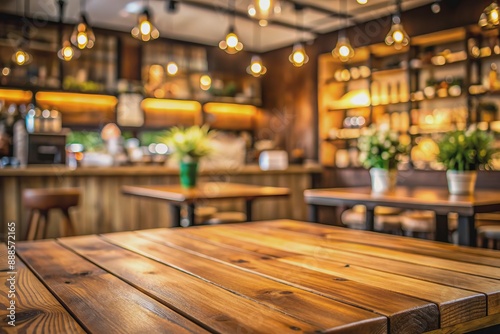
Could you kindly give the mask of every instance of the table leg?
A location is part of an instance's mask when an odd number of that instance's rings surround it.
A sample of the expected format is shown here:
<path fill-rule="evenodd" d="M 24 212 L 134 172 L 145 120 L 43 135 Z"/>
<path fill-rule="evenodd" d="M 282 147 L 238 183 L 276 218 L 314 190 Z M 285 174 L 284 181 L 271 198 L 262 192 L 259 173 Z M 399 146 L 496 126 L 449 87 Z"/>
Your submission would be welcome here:
<path fill-rule="evenodd" d="M 367 206 L 365 214 L 366 226 L 366 230 L 370 231 L 374 231 L 374 208 L 368 208 Z"/>
<path fill-rule="evenodd" d="M 312 222 L 317 223 L 318 221 L 318 206 L 317 206 L 313 204 L 309 204 L 308 207 L 308 218 L 309 222 Z"/>
<path fill-rule="evenodd" d="M 187 224 L 181 226 L 186 227 L 195 225 L 195 207 L 194 203 L 189 203 L 187 206 Z"/>
<path fill-rule="evenodd" d="M 436 221 L 435 240 L 438 241 L 445 242 L 449 242 L 448 238 L 449 236 L 448 223 L 448 219 L 447 215 L 436 214 Z"/>
<path fill-rule="evenodd" d="M 174 204 L 170 204 L 171 217 L 171 221 L 172 227 L 177 227 L 181 226 L 180 224 L 181 214 L 181 210 L 180 206 Z"/>
<path fill-rule="evenodd" d="M 465 216 L 459 215 L 458 222 L 459 245 L 476 247 L 477 243 L 477 232 L 475 227 L 475 223 L 474 216 Z"/>
<path fill-rule="evenodd" d="M 252 221 L 253 217 L 252 216 L 252 208 L 253 200 L 249 199 L 245 201 L 245 206 L 247 221 Z"/>

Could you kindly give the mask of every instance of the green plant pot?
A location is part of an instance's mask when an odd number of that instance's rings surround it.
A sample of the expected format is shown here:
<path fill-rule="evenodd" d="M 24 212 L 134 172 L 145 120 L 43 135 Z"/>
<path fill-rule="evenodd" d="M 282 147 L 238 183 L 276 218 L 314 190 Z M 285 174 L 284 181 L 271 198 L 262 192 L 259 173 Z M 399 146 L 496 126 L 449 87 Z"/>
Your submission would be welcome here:
<path fill-rule="evenodd" d="M 181 187 L 186 188 L 192 188 L 196 186 L 197 179 L 198 163 L 199 162 L 187 162 L 181 161 L 180 164 L 180 181 Z"/>

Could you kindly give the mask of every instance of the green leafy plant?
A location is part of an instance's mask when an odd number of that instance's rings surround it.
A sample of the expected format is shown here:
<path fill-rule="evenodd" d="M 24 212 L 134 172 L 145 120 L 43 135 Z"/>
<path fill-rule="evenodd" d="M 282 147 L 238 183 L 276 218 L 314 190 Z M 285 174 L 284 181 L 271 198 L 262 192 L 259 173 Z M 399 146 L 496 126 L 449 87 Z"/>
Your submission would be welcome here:
<path fill-rule="evenodd" d="M 493 146 L 494 136 L 487 132 L 478 129 L 470 131 L 460 130 L 449 132 L 437 143 L 440 151 L 436 159 L 443 164 L 447 170 L 466 171 L 478 170 L 481 166 L 487 169 L 491 168 L 492 155 L 496 152 Z"/>
<path fill-rule="evenodd" d="M 404 144 L 400 143 L 398 133 L 388 130 L 378 130 L 372 127 L 363 135 L 359 139 L 358 144 L 358 148 L 360 151 L 360 161 L 365 168 L 380 168 L 388 170 L 396 169 L 401 157 L 407 154 L 408 146 Z"/>
<path fill-rule="evenodd" d="M 167 131 L 166 135 L 160 139 L 170 148 L 174 150 L 173 155 L 180 161 L 196 161 L 200 158 L 209 154 L 212 153 L 211 140 L 215 134 L 215 131 L 210 131 L 208 125 L 202 126 L 192 126 L 187 128 L 179 127 L 174 127 Z"/>

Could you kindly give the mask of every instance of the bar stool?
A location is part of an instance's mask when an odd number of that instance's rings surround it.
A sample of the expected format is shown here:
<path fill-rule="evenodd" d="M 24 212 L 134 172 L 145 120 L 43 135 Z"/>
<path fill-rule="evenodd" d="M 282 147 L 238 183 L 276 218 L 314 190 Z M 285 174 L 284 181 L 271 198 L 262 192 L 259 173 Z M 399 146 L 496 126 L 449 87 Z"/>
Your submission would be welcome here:
<path fill-rule="evenodd" d="M 402 216 L 402 228 L 405 233 L 410 236 L 415 237 L 424 237 L 431 240 L 435 231 L 435 216 L 434 212 L 430 211 L 406 211 Z"/>
<path fill-rule="evenodd" d="M 500 245 L 500 213 L 493 213 L 489 214 L 476 214 L 476 226 L 479 237 L 483 248 L 488 248 L 491 241 L 491 248 L 495 249 L 499 249 Z"/>
<path fill-rule="evenodd" d="M 222 224 L 237 223 L 246 222 L 247 220 L 246 214 L 242 212 L 236 212 L 229 211 L 231 212 L 218 212 L 214 214 L 211 218 L 207 220 L 204 224 L 209 225 Z"/>
<path fill-rule="evenodd" d="M 48 221 L 48 214 L 51 209 L 59 209 L 62 211 L 64 218 L 61 232 L 61 236 L 74 235 L 74 229 L 69 212 L 69 208 L 77 206 L 80 198 L 80 190 L 76 188 L 56 188 L 52 189 L 25 189 L 23 192 L 23 203 L 26 208 L 30 210 L 28 222 L 28 227 L 26 236 L 26 240 L 33 240 L 36 238 L 45 238 L 47 233 Z"/>

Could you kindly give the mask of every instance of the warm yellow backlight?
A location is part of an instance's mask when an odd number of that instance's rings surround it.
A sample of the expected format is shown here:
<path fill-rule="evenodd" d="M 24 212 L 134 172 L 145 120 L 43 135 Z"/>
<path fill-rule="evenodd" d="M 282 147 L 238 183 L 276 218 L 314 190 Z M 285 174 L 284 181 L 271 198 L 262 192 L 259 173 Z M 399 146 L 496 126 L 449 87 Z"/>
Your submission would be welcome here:
<path fill-rule="evenodd" d="M 0 100 L 4 100 L 8 103 L 12 103 L 23 104 L 30 103 L 32 100 L 33 93 L 29 91 L 17 90 L 4 89 L 0 89 Z"/>
<path fill-rule="evenodd" d="M 167 110 L 172 111 L 180 111 L 193 112 L 193 113 L 197 112 L 201 112 L 201 104 L 196 101 L 181 100 L 159 99 L 147 98 L 142 101 L 141 105 L 142 109 L 146 112 L 151 111 L 163 111 Z"/>
<path fill-rule="evenodd" d="M 257 115 L 257 107 L 249 105 L 245 105 L 226 103 L 221 103 L 211 102 L 204 104 L 203 108 L 205 112 L 210 113 L 226 113 L 241 114 L 245 114 L 251 116 Z"/>
<path fill-rule="evenodd" d="M 106 111 L 112 109 L 113 111 L 118 101 L 116 97 L 112 96 L 96 94 L 68 93 L 62 92 L 38 92 L 35 96 L 38 105 L 42 108 L 53 108 L 59 110 L 63 110 L 66 112 L 79 112 L 90 109 Z"/>

